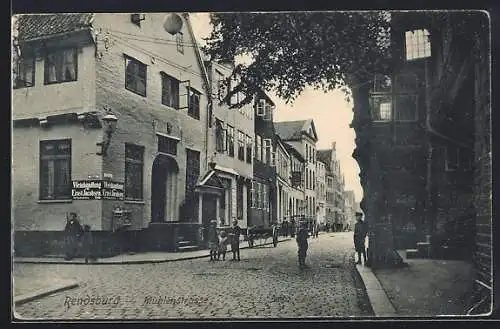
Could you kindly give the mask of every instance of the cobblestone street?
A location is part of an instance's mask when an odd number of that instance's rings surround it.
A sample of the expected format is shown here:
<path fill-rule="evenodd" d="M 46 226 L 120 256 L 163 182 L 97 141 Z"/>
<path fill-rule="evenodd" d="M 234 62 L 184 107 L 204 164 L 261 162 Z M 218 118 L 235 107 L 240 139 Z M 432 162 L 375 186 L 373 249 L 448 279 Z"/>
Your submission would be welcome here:
<path fill-rule="evenodd" d="M 14 277 L 19 276 L 74 278 L 80 280 L 80 287 L 26 303 L 15 308 L 16 316 L 23 319 L 152 319 L 197 318 L 281 318 L 304 317 L 360 317 L 373 315 L 364 287 L 354 267 L 354 256 L 352 244 L 352 233 L 324 233 L 317 239 L 310 239 L 307 262 L 310 268 L 300 271 L 297 265 L 297 248 L 294 240 L 280 243 L 277 248 L 268 246 L 242 250 L 240 263 L 231 261 L 231 254 L 226 255 L 226 261 L 211 262 L 206 258 L 166 263 L 126 265 L 14 264 Z"/>

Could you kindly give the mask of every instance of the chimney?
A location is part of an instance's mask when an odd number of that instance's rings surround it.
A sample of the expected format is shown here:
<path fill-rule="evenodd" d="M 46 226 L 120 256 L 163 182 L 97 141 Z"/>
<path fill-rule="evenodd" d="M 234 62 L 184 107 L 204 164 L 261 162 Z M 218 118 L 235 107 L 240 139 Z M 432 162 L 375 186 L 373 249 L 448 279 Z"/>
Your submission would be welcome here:
<path fill-rule="evenodd" d="M 333 141 L 332 144 L 332 150 L 336 150 L 336 141 Z"/>

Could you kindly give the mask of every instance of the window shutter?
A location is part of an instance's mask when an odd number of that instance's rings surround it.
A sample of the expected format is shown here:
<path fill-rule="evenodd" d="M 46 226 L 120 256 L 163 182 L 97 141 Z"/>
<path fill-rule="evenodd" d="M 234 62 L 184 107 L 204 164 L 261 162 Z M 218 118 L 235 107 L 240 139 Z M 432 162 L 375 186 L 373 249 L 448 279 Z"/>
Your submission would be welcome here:
<path fill-rule="evenodd" d="M 189 107 L 190 91 L 191 89 L 190 84 L 190 80 L 186 80 L 184 81 L 180 81 L 179 86 L 179 109 L 185 109 Z"/>

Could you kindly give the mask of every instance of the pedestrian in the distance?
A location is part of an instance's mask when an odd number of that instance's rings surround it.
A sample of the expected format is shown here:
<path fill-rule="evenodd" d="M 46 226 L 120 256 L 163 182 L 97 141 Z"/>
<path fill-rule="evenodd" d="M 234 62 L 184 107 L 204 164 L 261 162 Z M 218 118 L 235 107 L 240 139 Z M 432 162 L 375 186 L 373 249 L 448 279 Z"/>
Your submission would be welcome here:
<path fill-rule="evenodd" d="M 84 256 L 85 258 L 85 263 L 88 263 L 89 260 L 94 260 L 93 249 L 94 242 L 93 240 L 93 236 L 89 225 L 85 224 L 83 227 L 83 232 L 84 230 L 83 237 L 83 244 L 82 242 Z"/>
<path fill-rule="evenodd" d="M 218 252 L 217 259 L 218 260 L 220 260 L 220 256 L 222 255 L 223 262 L 225 260 L 227 249 L 228 242 L 228 237 L 226 231 L 221 231 L 219 238 Z"/>
<path fill-rule="evenodd" d="M 231 241 L 231 250 L 233 254 L 233 256 L 232 260 L 235 260 L 240 261 L 240 249 L 239 245 L 240 239 L 241 229 L 238 224 L 238 222 L 235 218 L 233 221 L 233 225 L 231 229 L 232 240 Z"/>
<path fill-rule="evenodd" d="M 209 227 L 208 232 L 208 241 L 210 252 L 210 261 L 214 261 L 217 260 L 219 237 L 217 231 L 217 222 L 216 220 L 212 220 Z"/>
<path fill-rule="evenodd" d="M 76 255 L 78 251 L 78 244 L 83 234 L 83 229 L 79 221 L 75 212 L 71 212 L 67 220 L 65 228 L 66 251 L 65 260 L 69 260 L 73 259 Z"/>
<path fill-rule="evenodd" d="M 364 264 L 366 264 L 367 259 L 365 245 L 365 241 L 367 233 L 366 225 L 363 220 L 363 214 L 360 212 L 356 212 L 356 219 L 357 221 L 354 228 L 354 241 L 355 249 L 358 254 L 358 260 L 355 264 L 361 264 L 361 258 L 363 255 Z"/>
<path fill-rule="evenodd" d="M 297 231 L 296 242 L 297 240 L 298 250 L 298 256 L 299 268 L 302 269 L 307 267 L 305 263 L 305 259 L 307 254 L 308 245 L 308 241 L 307 240 L 309 236 L 309 235 L 306 222 L 301 222 L 303 223 L 299 223 L 299 227 Z"/>

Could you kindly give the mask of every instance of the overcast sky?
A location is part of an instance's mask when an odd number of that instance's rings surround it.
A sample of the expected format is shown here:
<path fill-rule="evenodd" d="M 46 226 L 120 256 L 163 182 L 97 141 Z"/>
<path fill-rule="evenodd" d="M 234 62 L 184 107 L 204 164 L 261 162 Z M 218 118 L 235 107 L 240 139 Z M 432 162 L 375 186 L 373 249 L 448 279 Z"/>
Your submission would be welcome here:
<path fill-rule="evenodd" d="M 339 159 L 341 167 L 345 177 L 346 189 L 354 191 L 358 203 L 361 199 L 363 194 L 359 180 L 359 168 L 356 161 L 352 157 L 352 153 L 355 147 L 355 135 L 354 130 L 349 127 L 353 116 L 352 107 L 352 103 L 347 103 L 344 99 L 344 94 L 340 91 L 335 91 L 327 93 L 310 88 L 306 88 L 304 92 L 298 96 L 293 104 L 287 104 L 272 93 L 269 94 L 276 104 L 275 121 L 289 121 L 313 118 L 319 140 L 317 144 L 317 149 L 324 149 L 331 148 L 332 142 L 336 141 L 337 158 Z M 203 44 L 203 38 L 208 36 L 212 28 L 210 22 L 208 13 L 194 13 L 190 15 L 193 28 L 197 37 L 199 42 Z"/>

